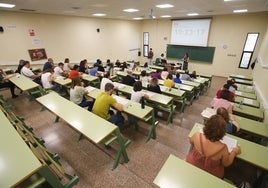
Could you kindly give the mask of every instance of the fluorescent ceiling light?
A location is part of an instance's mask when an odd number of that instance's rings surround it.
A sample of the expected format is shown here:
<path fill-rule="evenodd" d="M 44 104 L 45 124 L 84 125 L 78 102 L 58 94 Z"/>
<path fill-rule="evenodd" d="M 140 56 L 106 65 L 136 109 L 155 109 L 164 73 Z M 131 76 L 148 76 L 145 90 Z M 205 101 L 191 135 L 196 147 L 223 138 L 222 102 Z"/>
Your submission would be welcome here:
<path fill-rule="evenodd" d="M 157 8 L 170 8 L 175 7 L 173 5 L 169 4 L 162 4 L 160 5 L 156 5 Z"/>
<path fill-rule="evenodd" d="M 100 13 L 96 13 L 91 15 L 101 17 L 103 16 L 106 16 L 106 14 Z"/>
<path fill-rule="evenodd" d="M 3 3 L 0 3 L 0 7 L 7 8 L 12 8 L 16 6 L 17 5 Z"/>
<path fill-rule="evenodd" d="M 234 13 L 243 13 L 249 11 L 246 9 L 242 9 L 238 10 L 233 10 Z"/>
<path fill-rule="evenodd" d="M 196 13 L 189 13 L 186 15 L 191 16 L 196 16 L 200 14 Z"/>
<path fill-rule="evenodd" d="M 159 16 L 163 18 L 168 18 L 172 16 L 168 15 L 162 15 L 164 16 Z"/>
<path fill-rule="evenodd" d="M 125 9 L 122 11 L 129 12 L 135 12 L 140 11 L 138 9 L 134 9 L 130 8 L 131 9 Z"/>
<path fill-rule="evenodd" d="M 142 20 L 144 18 L 140 17 L 137 17 L 132 19 L 136 20 Z"/>

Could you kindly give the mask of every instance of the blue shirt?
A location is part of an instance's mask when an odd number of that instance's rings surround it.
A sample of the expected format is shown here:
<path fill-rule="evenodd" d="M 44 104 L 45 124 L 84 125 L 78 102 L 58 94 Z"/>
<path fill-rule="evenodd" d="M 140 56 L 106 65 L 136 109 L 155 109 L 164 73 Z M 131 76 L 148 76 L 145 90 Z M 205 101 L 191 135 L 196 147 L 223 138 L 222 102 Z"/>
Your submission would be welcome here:
<path fill-rule="evenodd" d="M 192 78 L 189 76 L 191 75 L 189 75 L 185 73 L 185 74 L 182 75 L 181 80 L 185 80 L 192 81 Z"/>
<path fill-rule="evenodd" d="M 92 68 L 91 70 L 90 68 L 89 75 L 94 76 L 96 76 L 97 72 L 98 72 L 96 68 Z"/>
<path fill-rule="evenodd" d="M 177 83 L 181 84 L 182 82 L 180 78 L 174 78 L 174 82 Z"/>

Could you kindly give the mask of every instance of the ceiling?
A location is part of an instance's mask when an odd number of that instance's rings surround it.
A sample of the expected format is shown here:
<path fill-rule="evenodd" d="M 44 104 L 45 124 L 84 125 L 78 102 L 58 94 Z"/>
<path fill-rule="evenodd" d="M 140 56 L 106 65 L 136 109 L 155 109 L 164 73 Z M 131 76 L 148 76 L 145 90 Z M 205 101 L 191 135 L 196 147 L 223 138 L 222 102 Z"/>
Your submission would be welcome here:
<path fill-rule="evenodd" d="M 37 13 L 67 15 L 89 17 L 93 17 L 92 14 L 97 13 L 103 13 L 107 15 L 102 18 L 122 19 L 131 20 L 137 17 L 141 17 L 144 19 L 151 19 L 153 15 L 159 20 L 164 15 L 169 15 L 173 18 L 186 18 L 188 13 L 198 13 L 199 17 L 228 14 L 233 14 L 233 10 L 238 9 L 248 9 L 248 13 L 268 11 L 268 0 L 233 0 L 229 1 L 219 0 L 0 0 L 0 3 L 8 3 L 17 5 L 13 9 L 0 8 L 2 10 Z M 174 5 L 174 7 L 165 9 L 156 8 L 156 5 L 163 4 L 168 4 L 166 3 Z M 140 10 L 137 12 L 132 13 L 124 12 L 122 9 L 133 8 Z"/>

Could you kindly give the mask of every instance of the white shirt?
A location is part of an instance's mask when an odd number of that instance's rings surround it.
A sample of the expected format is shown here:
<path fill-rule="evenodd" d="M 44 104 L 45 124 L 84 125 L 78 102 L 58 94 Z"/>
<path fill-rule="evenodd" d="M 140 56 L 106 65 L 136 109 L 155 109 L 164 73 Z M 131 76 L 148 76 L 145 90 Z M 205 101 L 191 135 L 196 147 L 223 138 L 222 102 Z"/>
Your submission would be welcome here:
<path fill-rule="evenodd" d="M 53 86 L 53 84 L 49 81 L 51 76 L 53 75 L 49 72 L 45 72 L 47 73 L 43 73 L 41 76 L 41 80 L 43 87 L 43 88 L 48 89 L 52 88 Z"/>
<path fill-rule="evenodd" d="M 71 87 L 70 92 L 70 101 L 74 102 L 76 104 L 80 104 L 82 102 L 85 92 L 85 88 L 81 86 L 76 86 L 72 89 Z"/>
<path fill-rule="evenodd" d="M 69 70 L 70 72 L 69 63 L 64 63 L 64 65 L 63 70 L 68 72 Z"/>
<path fill-rule="evenodd" d="M 131 96 L 131 101 L 138 102 L 139 103 L 141 99 L 145 94 L 143 91 L 136 91 L 138 92 L 132 91 Z"/>
<path fill-rule="evenodd" d="M 162 71 L 161 73 L 161 77 L 163 80 L 166 79 L 167 75 L 168 77 L 169 72 L 167 71 Z"/>
<path fill-rule="evenodd" d="M 35 75 L 30 69 L 24 66 L 21 70 L 21 74 L 33 80 L 31 77 L 34 75 Z"/>
<path fill-rule="evenodd" d="M 58 66 L 54 68 L 54 72 L 55 76 L 61 76 L 63 72 L 63 70 L 59 67 Z"/>
<path fill-rule="evenodd" d="M 100 89 L 101 91 L 105 91 L 105 85 L 108 83 L 112 83 L 113 85 L 113 83 L 110 79 L 103 77 L 101 83 Z"/>

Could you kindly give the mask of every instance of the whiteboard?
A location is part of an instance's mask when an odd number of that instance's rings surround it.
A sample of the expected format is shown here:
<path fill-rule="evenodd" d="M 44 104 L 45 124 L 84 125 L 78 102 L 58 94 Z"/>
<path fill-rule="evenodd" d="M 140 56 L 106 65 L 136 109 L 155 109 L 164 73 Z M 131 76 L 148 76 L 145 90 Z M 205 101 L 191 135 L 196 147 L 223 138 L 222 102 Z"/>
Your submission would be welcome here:
<path fill-rule="evenodd" d="M 172 23 L 171 35 L 171 39 L 170 43 L 173 44 L 177 45 L 196 46 L 204 46 L 206 47 L 208 43 L 208 38 L 211 20 L 212 19 L 193 19 L 191 20 L 173 20 Z"/>

